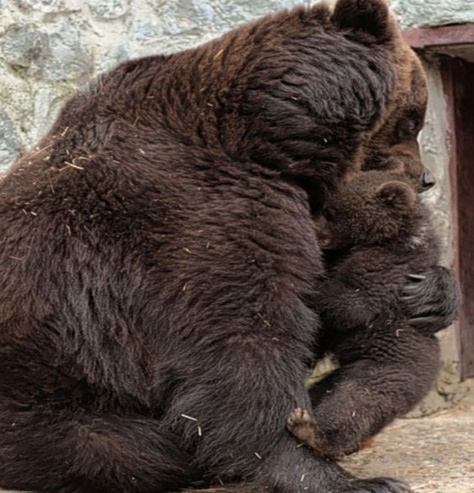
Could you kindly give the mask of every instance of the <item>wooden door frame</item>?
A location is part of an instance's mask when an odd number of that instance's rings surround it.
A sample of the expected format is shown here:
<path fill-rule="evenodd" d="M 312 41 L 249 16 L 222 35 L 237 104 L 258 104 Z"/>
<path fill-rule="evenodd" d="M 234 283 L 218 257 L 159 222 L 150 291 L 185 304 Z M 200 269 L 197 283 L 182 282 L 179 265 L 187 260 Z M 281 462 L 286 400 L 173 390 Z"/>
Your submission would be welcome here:
<path fill-rule="evenodd" d="M 473 88 L 474 74 L 474 63 L 446 54 L 450 49 L 454 53 L 462 47 L 471 47 L 474 54 L 474 24 L 405 30 L 402 35 L 414 49 L 423 53 L 434 53 L 438 55 L 447 110 L 449 150 L 449 174 L 451 191 L 452 235 L 454 254 L 454 267 L 460 281 L 463 295 L 463 303 L 459 320 L 456 326 L 460 361 L 461 379 L 474 376 L 474 92 Z"/>

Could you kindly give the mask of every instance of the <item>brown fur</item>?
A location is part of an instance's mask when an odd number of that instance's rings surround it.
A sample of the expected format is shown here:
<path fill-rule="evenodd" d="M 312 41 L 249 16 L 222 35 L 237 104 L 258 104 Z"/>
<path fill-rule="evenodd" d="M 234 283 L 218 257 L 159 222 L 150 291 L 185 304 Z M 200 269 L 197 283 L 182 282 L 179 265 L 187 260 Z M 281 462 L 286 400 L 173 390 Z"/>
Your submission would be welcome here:
<path fill-rule="evenodd" d="M 294 407 L 311 405 L 304 378 L 319 325 L 312 301 L 323 268 L 309 204 L 316 214 L 343 175 L 359 169 L 372 133 L 396 110 L 404 64 L 413 67 L 415 54 L 399 62 L 406 49 L 382 2 L 375 0 L 340 0 L 333 15 L 324 5 L 285 11 L 239 28 L 203 46 L 168 56 L 158 56 L 127 62 L 110 71 L 66 104 L 53 127 L 36 149 L 20 158 L 0 184 L 0 483 L 6 489 L 34 490 L 41 493 L 157 493 L 202 479 L 223 480 L 238 478 L 281 492 L 394 493 L 407 491 L 405 484 L 389 479 L 355 480 L 332 461 L 323 460 L 301 447 L 285 428 L 286 417 Z M 366 13 L 360 18 L 343 14 L 354 5 Z"/>
<path fill-rule="evenodd" d="M 318 339 L 317 352 L 321 354 L 328 352 L 339 365 L 338 369 L 311 390 L 314 417 L 308 410 L 298 409 L 290 414 L 288 428 L 304 442 L 323 456 L 337 457 L 357 451 L 366 440 L 378 432 L 396 417 L 409 411 L 423 398 L 433 385 L 439 366 L 439 344 L 433 333 L 412 327 L 399 308 L 398 300 L 408 274 L 435 266 L 439 261 L 439 244 L 430 221 L 428 212 L 409 182 L 401 182 L 399 173 L 371 171 L 359 175 L 339 189 L 326 204 L 324 215 L 317 223 L 320 235 L 333 258 L 327 280 L 321 286 L 318 301 L 325 330 L 323 337 Z M 457 311 L 456 300 L 445 299 L 451 316 Z M 448 273 L 443 267 L 437 267 L 440 271 Z"/>

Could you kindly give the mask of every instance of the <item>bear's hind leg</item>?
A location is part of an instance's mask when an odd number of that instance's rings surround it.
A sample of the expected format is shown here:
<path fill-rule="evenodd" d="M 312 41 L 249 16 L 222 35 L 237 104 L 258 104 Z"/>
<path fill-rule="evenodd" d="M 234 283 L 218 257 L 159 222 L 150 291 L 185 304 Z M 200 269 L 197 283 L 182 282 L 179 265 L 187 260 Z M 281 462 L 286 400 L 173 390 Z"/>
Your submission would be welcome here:
<path fill-rule="evenodd" d="M 14 414 L 3 405 L 0 414 L 2 432 L 0 438 L 0 488 L 35 491 L 39 493 L 156 493 L 186 485 L 199 477 L 191 465 L 190 457 L 177 446 L 174 435 L 165 430 L 157 421 L 144 418 L 130 418 L 114 415 L 86 417 L 81 413 L 75 415 L 65 410 L 17 410 Z"/>
<path fill-rule="evenodd" d="M 307 447 L 300 447 L 298 441 L 284 428 L 288 415 L 296 406 L 309 407 L 311 403 L 304 382 L 305 367 L 296 364 L 288 370 L 282 363 L 280 353 L 267 351 L 265 365 L 261 364 L 263 343 L 253 347 L 246 343 L 245 353 L 233 347 L 233 351 L 213 358 L 215 366 L 219 366 L 220 392 L 216 392 L 214 368 L 205 372 L 195 372 L 192 392 L 176 393 L 174 401 L 167 412 L 168 418 L 177 428 L 184 441 L 195 445 L 195 461 L 212 477 L 224 481 L 241 480 L 250 482 L 278 493 L 395 493 L 410 493 L 410 489 L 404 482 L 388 478 L 379 478 L 358 480 L 341 468 L 336 462 L 320 457 Z"/>

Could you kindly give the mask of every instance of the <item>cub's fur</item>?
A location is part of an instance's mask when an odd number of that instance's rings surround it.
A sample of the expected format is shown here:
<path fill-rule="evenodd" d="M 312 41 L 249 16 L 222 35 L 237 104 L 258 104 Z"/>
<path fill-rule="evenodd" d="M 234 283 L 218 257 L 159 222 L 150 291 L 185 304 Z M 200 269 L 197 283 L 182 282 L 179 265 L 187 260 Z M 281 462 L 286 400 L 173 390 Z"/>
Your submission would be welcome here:
<path fill-rule="evenodd" d="M 324 456 L 338 457 L 358 450 L 363 443 L 399 415 L 407 412 L 424 397 L 434 382 L 439 366 L 439 343 L 432 332 L 412 327 L 399 309 L 397 302 L 409 274 L 434 266 L 439 262 L 439 243 L 430 221 L 429 213 L 410 183 L 400 181 L 398 173 L 369 171 L 342 186 L 330 199 L 318 224 L 319 239 L 333 256 L 327 280 L 321 285 L 318 301 L 325 332 L 318 342 L 317 353 L 329 352 L 339 365 L 338 369 L 312 389 L 314 419 L 307 410 L 298 409 L 290 415 L 288 426 L 293 433 Z"/>

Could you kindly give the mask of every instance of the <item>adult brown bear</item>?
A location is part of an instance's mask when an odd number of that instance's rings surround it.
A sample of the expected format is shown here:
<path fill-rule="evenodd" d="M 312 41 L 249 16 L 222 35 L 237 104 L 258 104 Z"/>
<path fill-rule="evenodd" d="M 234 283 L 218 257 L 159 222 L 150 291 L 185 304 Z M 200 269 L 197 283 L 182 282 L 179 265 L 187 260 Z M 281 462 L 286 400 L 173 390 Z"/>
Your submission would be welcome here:
<path fill-rule="evenodd" d="M 0 486 L 49 493 L 157 493 L 202 478 L 220 479 L 239 478 L 283 492 L 382 493 L 408 491 L 404 483 L 389 479 L 356 480 L 334 463 L 303 449 L 284 427 L 290 410 L 311 405 L 304 381 L 312 343 L 318 329 L 318 316 L 311 307 L 314 289 L 323 268 L 311 217 L 343 175 L 364 166 L 394 166 L 423 185 L 423 166 L 415 155 L 391 148 L 395 128 L 407 127 L 413 143 L 423 117 L 427 91 L 419 63 L 401 38 L 382 0 L 340 0 L 332 14 L 324 5 L 286 11 L 242 27 L 197 49 L 123 63 L 67 102 L 47 137 L 13 166 L 0 185 Z M 427 282 L 417 285 L 420 307 L 430 306 L 429 324 L 443 316 L 436 308 L 451 285 L 427 271 Z"/>

